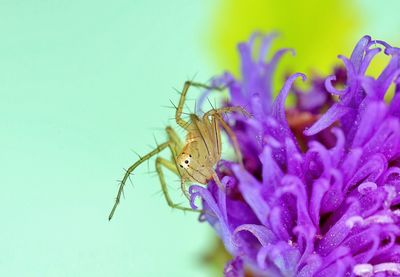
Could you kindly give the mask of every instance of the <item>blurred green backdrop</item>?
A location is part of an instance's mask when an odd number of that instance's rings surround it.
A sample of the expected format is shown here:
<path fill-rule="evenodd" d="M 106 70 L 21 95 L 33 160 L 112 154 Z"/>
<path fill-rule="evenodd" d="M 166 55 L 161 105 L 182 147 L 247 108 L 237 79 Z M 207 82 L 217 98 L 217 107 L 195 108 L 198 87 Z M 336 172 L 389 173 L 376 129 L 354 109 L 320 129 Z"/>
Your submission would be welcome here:
<path fill-rule="evenodd" d="M 208 276 L 212 274 L 200 261 L 204 252 L 211 248 L 212 232 L 207 224 L 198 224 L 196 215 L 173 211 L 167 207 L 162 197 L 156 176 L 147 173 L 147 165 L 142 166 L 134 177 L 134 188 L 127 186 L 126 195 L 110 223 L 106 220 L 117 189 L 117 181 L 123 173 L 122 169 L 137 159 L 131 148 L 143 155 L 154 146 L 153 133 L 160 142 L 165 137 L 162 130 L 170 121 L 174 110 L 162 107 L 179 98 L 171 87 L 180 88 L 185 80 L 196 75 L 196 80 L 205 81 L 225 67 L 235 65 L 227 62 L 234 55 L 232 49 L 227 50 L 226 57 L 218 45 L 229 47 L 238 39 L 244 39 L 252 29 L 279 28 L 279 20 L 263 28 L 266 18 L 247 20 L 252 14 L 252 7 L 248 5 L 239 21 L 230 11 L 239 1 L 143 1 L 68 1 L 64 0 L 12 1 L 0 0 L 0 207 L 3 214 L 0 235 L 0 276 Z M 384 6 L 376 1 L 352 1 L 352 8 L 348 11 L 359 23 L 342 34 L 339 29 L 331 39 L 336 41 L 339 49 L 344 51 L 365 33 L 393 42 L 399 42 L 400 19 L 395 14 L 400 6 L 396 0 L 386 1 Z M 177 178 L 171 178 L 171 186 L 178 192 Z M 300 60 L 301 68 L 309 68 L 307 64 Z M 234 22 L 223 30 L 225 22 Z M 231 31 L 241 24 L 237 33 Z M 153 171 L 153 160 L 148 167 Z"/>

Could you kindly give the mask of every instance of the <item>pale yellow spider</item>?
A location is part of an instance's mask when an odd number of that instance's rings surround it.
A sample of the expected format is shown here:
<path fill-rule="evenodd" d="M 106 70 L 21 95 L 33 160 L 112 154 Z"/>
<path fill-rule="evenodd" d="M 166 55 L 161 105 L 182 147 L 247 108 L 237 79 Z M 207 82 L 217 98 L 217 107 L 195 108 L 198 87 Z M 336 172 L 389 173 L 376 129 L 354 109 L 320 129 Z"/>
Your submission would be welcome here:
<path fill-rule="evenodd" d="M 157 157 L 155 166 L 159 177 L 163 193 L 167 202 L 170 207 L 186 211 L 194 211 L 190 208 L 173 203 L 169 194 L 162 169 L 164 167 L 181 177 L 181 188 L 186 197 L 191 198 L 185 187 L 188 181 L 203 184 L 207 184 L 209 180 L 213 179 L 220 188 L 224 189 L 214 169 L 214 167 L 221 157 L 221 141 L 220 126 L 222 126 L 231 140 L 240 163 L 242 159 L 237 140 L 235 135 L 227 123 L 223 120 L 223 114 L 230 112 L 240 112 L 249 117 L 249 113 L 240 106 L 230 107 L 225 107 L 217 109 L 212 109 L 204 114 L 201 118 L 195 114 L 189 114 L 190 121 L 185 121 L 181 117 L 187 92 L 190 86 L 199 87 L 209 89 L 221 89 L 208 86 L 203 84 L 187 81 L 184 85 L 176 111 L 175 118 L 177 124 L 187 132 L 185 144 L 183 144 L 176 132 L 169 125 L 166 129 L 168 140 L 160 145 L 155 149 L 144 156 L 128 168 L 120 184 L 114 205 L 109 216 L 110 221 L 118 205 L 126 182 L 132 172 L 142 163 L 163 150 L 168 147 L 172 153 L 172 161 Z"/>

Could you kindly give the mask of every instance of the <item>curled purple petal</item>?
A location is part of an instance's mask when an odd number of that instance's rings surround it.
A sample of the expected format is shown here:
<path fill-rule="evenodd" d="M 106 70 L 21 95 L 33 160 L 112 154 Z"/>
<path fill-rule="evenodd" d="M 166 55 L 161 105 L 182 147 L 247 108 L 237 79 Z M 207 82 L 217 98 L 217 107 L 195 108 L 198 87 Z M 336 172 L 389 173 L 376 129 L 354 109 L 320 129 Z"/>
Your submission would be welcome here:
<path fill-rule="evenodd" d="M 341 91 L 337 89 L 332 85 L 332 81 L 336 81 L 336 76 L 330 76 L 326 78 L 325 82 L 325 86 L 328 92 L 334 95 L 341 96 L 349 92 L 349 87 L 347 87 L 343 90 Z"/>

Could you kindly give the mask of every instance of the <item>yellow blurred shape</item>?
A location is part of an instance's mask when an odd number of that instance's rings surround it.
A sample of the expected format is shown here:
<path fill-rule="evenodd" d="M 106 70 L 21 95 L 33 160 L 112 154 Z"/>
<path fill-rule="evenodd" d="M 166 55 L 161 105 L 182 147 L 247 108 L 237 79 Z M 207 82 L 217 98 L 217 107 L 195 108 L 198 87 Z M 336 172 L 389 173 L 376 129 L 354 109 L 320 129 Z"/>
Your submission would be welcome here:
<path fill-rule="evenodd" d="M 248 39 L 249 35 L 255 31 L 266 33 L 276 31 L 281 34 L 274 42 L 272 50 L 284 47 L 294 48 L 297 52 L 295 57 L 285 57 L 276 75 L 281 76 L 278 80 L 282 80 L 282 72 L 287 74 L 288 70 L 307 73 L 313 70 L 326 74 L 330 72 L 333 65 L 341 62 L 337 58 L 338 53 L 349 56 L 353 47 L 359 38 L 354 36 L 355 31 L 360 25 L 360 18 L 352 1 L 338 0 L 279 1 L 267 0 L 250 0 L 242 1 L 222 0 L 210 27 L 212 31 L 210 40 L 213 54 L 219 68 L 230 70 L 237 73 L 238 66 L 237 43 Z M 283 67 L 285 71 L 281 72 Z"/>

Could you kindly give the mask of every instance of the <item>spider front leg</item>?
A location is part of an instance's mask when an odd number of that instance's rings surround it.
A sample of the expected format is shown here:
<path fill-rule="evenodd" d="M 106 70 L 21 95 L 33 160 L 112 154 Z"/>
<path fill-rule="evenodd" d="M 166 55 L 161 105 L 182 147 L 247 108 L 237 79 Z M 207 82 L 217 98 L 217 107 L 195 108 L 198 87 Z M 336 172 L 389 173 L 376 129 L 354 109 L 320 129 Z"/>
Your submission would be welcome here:
<path fill-rule="evenodd" d="M 215 114 L 217 114 L 221 115 L 225 113 L 229 113 L 236 112 L 241 113 L 247 117 L 251 117 L 251 114 L 244 109 L 243 107 L 239 106 L 231 106 L 229 107 L 224 107 L 216 109 L 213 109 L 205 113 L 203 117 L 206 117 L 211 116 Z"/>
<path fill-rule="evenodd" d="M 170 141 L 170 145 L 169 147 L 171 151 L 173 161 L 174 162 L 159 158 L 158 165 L 156 160 L 156 170 L 158 167 L 158 173 L 163 192 L 164 195 L 169 206 L 173 208 L 177 208 L 185 211 L 189 209 L 173 203 L 169 195 L 167 187 L 164 178 L 163 172 L 161 167 L 163 166 L 170 170 L 181 178 L 181 189 L 185 196 L 190 202 L 190 195 L 187 191 L 185 185 L 186 183 L 184 177 L 180 176 L 179 172 L 177 168 L 177 162 L 176 158 L 178 153 L 182 150 L 183 144 L 178 135 L 169 125 L 166 129 L 167 134 Z M 193 212 L 195 210 L 190 209 Z"/>
<path fill-rule="evenodd" d="M 168 205 L 172 208 L 178 209 L 184 211 L 202 212 L 200 211 L 191 209 L 191 208 L 181 206 L 180 204 L 175 204 L 172 200 L 169 194 L 164 175 L 162 169 L 162 167 L 164 167 L 171 171 L 179 176 L 180 176 L 176 168 L 176 164 L 170 161 L 164 159 L 160 157 L 159 156 L 156 160 L 156 170 L 160 180 L 160 182 L 164 196 Z M 184 189 L 183 191 L 186 196 L 186 192 Z M 189 194 L 189 198 L 190 200 L 190 196 Z"/>
<path fill-rule="evenodd" d="M 123 190 L 127 180 L 132 172 L 141 164 L 152 157 L 153 156 L 159 153 L 170 145 L 169 141 L 166 142 L 161 144 L 155 149 L 144 156 L 142 157 L 132 165 L 129 167 L 124 176 L 120 184 L 117 195 L 115 201 L 115 203 L 109 215 L 109 220 L 111 220 L 120 201 L 120 198 L 123 193 Z"/>
<path fill-rule="evenodd" d="M 225 89 L 221 87 L 214 87 L 203 84 L 190 81 L 186 81 L 183 88 L 178 105 L 176 109 L 176 113 L 175 117 L 176 123 L 180 126 L 185 129 L 189 126 L 189 122 L 186 121 L 181 118 L 183 111 L 183 109 L 186 98 L 187 93 L 190 87 L 191 86 L 208 89 L 221 90 Z"/>

